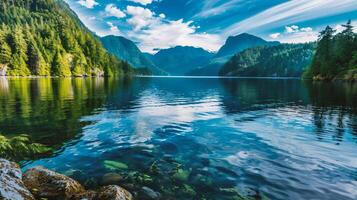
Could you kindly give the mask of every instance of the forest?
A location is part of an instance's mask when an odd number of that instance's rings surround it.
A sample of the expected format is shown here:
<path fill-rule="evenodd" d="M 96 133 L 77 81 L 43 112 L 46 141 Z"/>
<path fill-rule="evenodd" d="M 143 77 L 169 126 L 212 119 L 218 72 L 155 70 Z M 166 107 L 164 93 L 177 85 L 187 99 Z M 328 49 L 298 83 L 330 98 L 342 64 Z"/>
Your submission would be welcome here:
<path fill-rule="evenodd" d="M 342 25 L 344 28 L 344 30 L 338 33 L 334 29 L 329 26 L 327 26 L 324 30 L 320 32 L 319 38 L 317 44 L 316 53 L 315 53 L 311 64 L 308 69 L 304 74 L 304 78 L 308 78 L 318 80 L 331 80 L 336 79 L 353 80 L 357 80 L 357 34 L 353 32 L 353 27 L 350 19 L 346 24 Z"/>
<path fill-rule="evenodd" d="M 304 44 L 282 44 L 274 46 L 264 46 L 252 48 L 243 51 L 237 54 L 230 59 L 222 68 L 219 73 L 222 76 L 246 76 L 257 77 L 255 76 L 264 77 L 300 77 L 302 74 L 306 66 L 308 66 L 312 59 L 315 45 L 314 43 L 308 43 Z"/>
<path fill-rule="evenodd" d="M 101 43 L 92 32 L 89 31 L 80 21 L 76 15 L 68 6 L 65 2 L 56 0 L 32 0 L 20 1 L 2 0 L 0 3 L 0 71 L 2 75 L 15 76 L 27 76 L 31 75 L 44 76 L 60 76 L 64 77 L 73 76 L 104 76 L 123 75 L 127 73 L 133 73 L 134 71 L 128 63 L 119 60 L 114 56 L 106 52 Z"/>

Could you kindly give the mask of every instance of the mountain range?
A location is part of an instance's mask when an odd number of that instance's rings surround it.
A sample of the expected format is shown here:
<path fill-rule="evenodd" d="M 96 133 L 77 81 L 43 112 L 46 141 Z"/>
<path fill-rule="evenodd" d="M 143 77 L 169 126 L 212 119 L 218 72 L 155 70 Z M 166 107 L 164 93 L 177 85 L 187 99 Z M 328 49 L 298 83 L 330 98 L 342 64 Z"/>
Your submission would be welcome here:
<path fill-rule="evenodd" d="M 233 55 L 249 48 L 261 46 L 271 46 L 278 45 L 280 42 L 274 42 L 266 41 L 261 38 L 245 33 L 238 35 L 229 37 L 223 46 L 219 50 L 217 53 L 209 52 L 203 49 L 189 46 L 178 46 L 171 48 L 161 50 L 154 54 L 142 53 L 135 44 L 135 43 L 125 38 L 117 36 L 108 36 L 100 39 L 105 47 L 106 47 L 108 51 L 122 59 L 127 61 L 134 66 L 139 67 L 147 67 L 156 75 L 161 75 L 166 72 L 169 75 L 176 75 L 180 76 L 185 75 L 192 75 L 201 76 L 210 75 L 217 76 L 220 69 Z"/>

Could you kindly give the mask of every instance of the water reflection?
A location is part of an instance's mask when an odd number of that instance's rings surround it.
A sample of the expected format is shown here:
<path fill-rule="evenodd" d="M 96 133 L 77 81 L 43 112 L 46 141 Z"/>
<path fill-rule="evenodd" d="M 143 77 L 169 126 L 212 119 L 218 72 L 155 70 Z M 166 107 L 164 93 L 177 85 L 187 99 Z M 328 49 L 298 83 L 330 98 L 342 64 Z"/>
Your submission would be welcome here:
<path fill-rule="evenodd" d="M 239 199 L 239 195 L 248 193 L 256 196 L 277 199 L 357 199 L 357 159 L 355 155 L 356 141 L 356 108 L 357 96 L 356 85 L 346 84 L 332 84 L 304 83 L 298 80 L 227 79 L 151 78 L 125 79 L 4 79 L 0 81 L 0 132 L 10 135 L 21 133 L 29 133 L 40 143 L 62 146 L 61 150 L 50 157 L 23 163 L 25 168 L 37 165 L 42 165 L 75 177 L 88 187 L 94 187 L 103 183 L 103 176 L 107 173 L 117 173 L 123 178 L 121 184 L 133 191 L 139 191 L 143 185 L 161 193 L 163 199 Z M 137 197 L 144 198 L 140 192 Z"/>

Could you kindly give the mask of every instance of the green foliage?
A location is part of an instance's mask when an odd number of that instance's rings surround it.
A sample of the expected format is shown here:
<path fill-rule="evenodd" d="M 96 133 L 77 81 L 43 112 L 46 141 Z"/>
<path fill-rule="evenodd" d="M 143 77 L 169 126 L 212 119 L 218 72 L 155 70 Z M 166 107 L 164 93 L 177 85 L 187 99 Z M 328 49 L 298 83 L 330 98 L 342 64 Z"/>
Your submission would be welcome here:
<path fill-rule="evenodd" d="M 307 43 L 305 44 L 282 44 L 274 46 L 266 46 L 251 48 L 243 51 L 232 57 L 221 69 L 219 74 L 222 76 L 260 76 L 262 77 L 266 76 L 289 77 L 300 77 L 305 67 L 308 66 L 311 61 L 313 55 L 314 45 L 313 43 Z"/>
<path fill-rule="evenodd" d="M 357 35 L 353 31 L 353 27 L 351 24 L 351 19 L 344 25 L 342 25 L 345 29 L 340 33 L 335 34 L 335 30 L 334 30 L 328 25 L 320 34 L 315 54 L 311 64 L 308 70 L 304 75 L 305 78 L 324 79 L 330 80 L 339 77 L 343 77 L 343 73 L 349 73 L 354 71 L 357 67 Z"/>
<path fill-rule="evenodd" d="M 0 134 L 0 157 L 1 157 L 13 160 L 19 160 L 33 157 L 37 155 L 43 154 L 51 151 L 51 149 L 41 144 L 37 143 L 32 143 L 28 135 L 24 134 L 10 138 L 8 138 Z"/>
<path fill-rule="evenodd" d="M 108 54 L 96 37 L 81 23 L 77 17 L 64 1 L 60 0 L 34 0 L 20 1 L 4 0 L 0 2 L 0 64 L 8 66 L 7 75 L 23 76 L 32 75 L 38 75 L 45 76 L 49 75 L 66 76 L 88 76 L 102 74 L 98 72 L 109 72 L 104 75 L 123 75 L 123 72 L 132 71 L 130 66 L 123 66 L 123 63 L 114 57 Z"/>

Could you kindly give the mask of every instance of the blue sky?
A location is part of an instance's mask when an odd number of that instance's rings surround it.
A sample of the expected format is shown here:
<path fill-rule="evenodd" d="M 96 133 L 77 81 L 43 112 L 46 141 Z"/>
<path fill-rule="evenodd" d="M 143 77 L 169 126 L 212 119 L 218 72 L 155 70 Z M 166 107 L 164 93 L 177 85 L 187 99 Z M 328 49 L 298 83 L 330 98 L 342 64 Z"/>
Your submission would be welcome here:
<path fill-rule="evenodd" d="M 357 0 L 66 0 L 88 28 L 100 36 L 109 35 L 120 35 L 132 40 L 137 44 L 142 51 L 153 53 L 159 49 L 172 47 L 179 45 L 200 47 L 212 51 L 217 51 L 220 46 L 224 44 L 226 37 L 245 32 L 259 36 L 267 40 L 275 40 L 290 43 L 304 42 L 316 40 L 319 31 L 327 25 L 331 25 L 338 30 L 342 29 L 340 25 L 350 19 L 357 25 Z"/>

